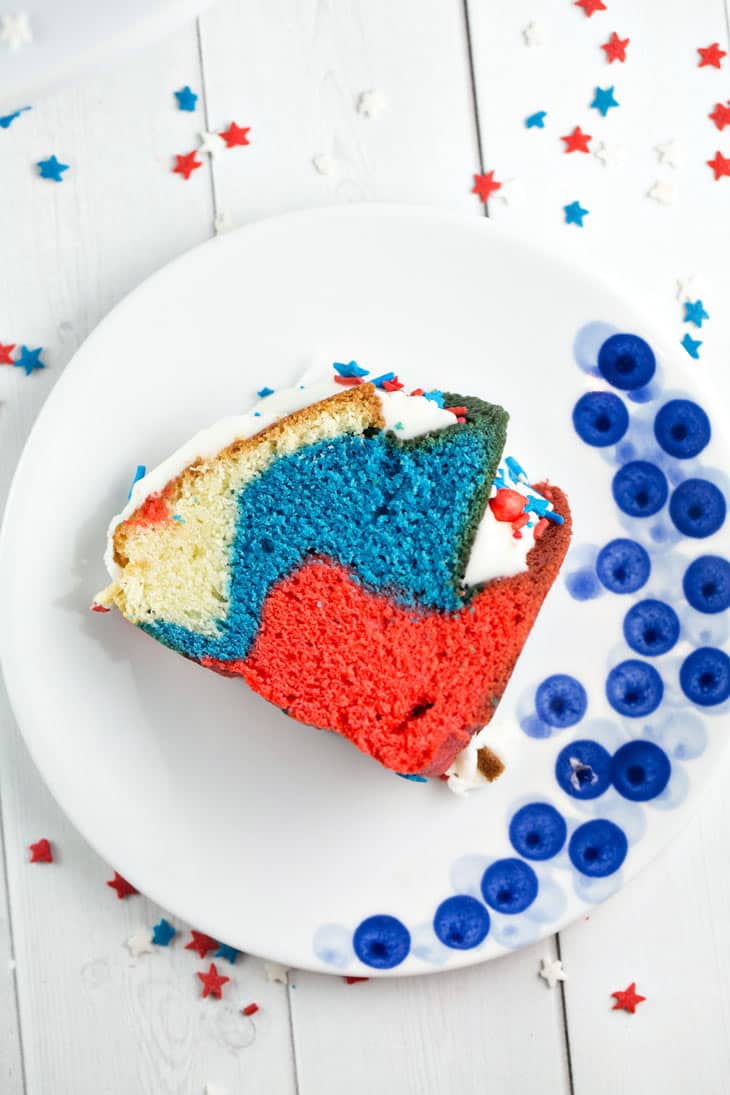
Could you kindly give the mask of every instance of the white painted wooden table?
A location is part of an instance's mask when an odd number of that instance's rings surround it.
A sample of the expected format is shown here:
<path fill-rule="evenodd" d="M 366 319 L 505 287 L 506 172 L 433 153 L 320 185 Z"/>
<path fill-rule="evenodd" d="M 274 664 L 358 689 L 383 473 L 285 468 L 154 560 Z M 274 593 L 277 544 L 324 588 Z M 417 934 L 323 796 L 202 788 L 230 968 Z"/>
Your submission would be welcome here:
<path fill-rule="evenodd" d="M 716 41 L 729 50 L 725 0 L 607 0 L 609 10 L 588 19 L 568 0 L 224 0 L 162 43 L 45 99 L 0 137 L 0 340 L 47 346 L 48 370 L 27 379 L 17 369 L 0 369 L 0 487 L 3 497 L 36 412 L 78 345 L 112 305 L 149 273 L 212 234 L 215 214 L 225 209 L 238 224 L 293 208 L 356 200 L 432 203 L 484 215 L 469 186 L 481 167 L 519 181 L 519 200 L 489 207 L 498 220 L 580 257 L 619 281 L 661 324 L 669 342 L 682 336 L 674 279 L 698 271 L 711 321 L 703 330 L 700 369 L 721 394 L 730 356 L 730 179 L 715 183 L 705 161 L 730 143 L 706 118 L 715 103 L 730 97 L 730 69 L 698 69 L 695 48 Z M 465 973 L 348 986 L 338 978 L 292 973 L 288 987 L 267 981 L 258 959 L 238 960 L 226 1000 L 213 1006 L 199 999 L 193 972 L 201 965 L 179 946 L 133 961 L 123 941 L 162 914 L 141 897 L 121 903 L 104 884 L 111 873 L 63 818 L 35 772 L 4 702 L 0 744 L 4 873 L 0 866 L 0 1092 L 4 1095 L 200 1095 L 207 1081 L 244 1095 L 440 1095 L 451 1092 L 714 1093 L 730 1091 L 730 814 L 720 777 L 682 837 L 636 883 L 557 939 Z M 208 160 L 187 184 L 170 172 L 171 156 L 194 148 L 199 128 L 222 128 L 233 119 L 251 127 L 251 147 Z M 564 155 L 559 137 L 578 125 L 598 139 L 626 144 L 626 164 L 606 169 L 594 156 Z M 569 976 L 563 991 L 550 991 L 536 977 L 539 957 L 561 953 Z M 634 980 L 648 1000 L 633 1017 L 610 1011 L 610 993 Z M 32 163 L 53 153 L 73 167 L 60 187 L 35 179 Z M 613 30 L 631 38 L 627 64 L 607 66 L 599 46 Z M 26 845 L 42 836 L 51 837 L 59 855 L 52 867 L 28 867 Z M 614 84 L 621 107 L 604 119 L 589 107 L 594 87 Z M 370 121 L 354 110 L 360 91 L 381 90 L 389 109 Z M 171 92 L 186 82 L 202 94 L 202 114 L 175 111 Z M 683 146 L 683 165 L 676 169 L 657 164 L 654 146 L 673 137 Z M 678 201 L 664 208 L 644 196 L 656 178 L 674 182 Z M 562 206 L 578 198 L 590 211 L 583 231 L 562 225 Z M 534 18 L 544 26 L 546 45 L 528 49 L 520 31 Z M 336 158 L 338 173 L 320 177 L 310 161 L 321 152 Z M 549 112 L 545 131 L 525 129 L 523 119 L 540 108 Z M 249 999 L 262 1005 L 253 1023 L 236 1012 Z"/>

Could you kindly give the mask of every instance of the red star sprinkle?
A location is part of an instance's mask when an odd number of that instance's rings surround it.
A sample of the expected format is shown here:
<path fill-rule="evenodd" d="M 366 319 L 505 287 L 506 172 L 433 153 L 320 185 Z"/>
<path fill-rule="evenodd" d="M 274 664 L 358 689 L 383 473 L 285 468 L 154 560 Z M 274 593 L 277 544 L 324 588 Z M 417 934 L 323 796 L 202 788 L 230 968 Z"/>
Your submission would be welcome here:
<path fill-rule="evenodd" d="M 721 103 L 717 103 L 712 113 L 708 115 L 711 120 L 713 120 L 718 130 L 722 131 L 726 126 L 730 125 L 730 100 L 727 105 Z"/>
<path fill-rule="evenodd" d="M 337 383 L 344 386 L 356 386 L 360 385 L 364 382 L 361 377 L 345 377 L 335 374 L 333 379 Z"/>
<path fill-rule="evenodd" d="M 220 943 L 206 934 L 191 930 L 191 941 L 185 945 L 185 949 L 196 951 L 201 958 L 205 958 L 210 951 L 218 948 Z"/>
<path fill-rule="evenodd" d="M 587 17 L 591 17 L 595 12 L 607 10 L 605 4 L 600 0 L 575 0 L 575 6 L 582 7 Z"/>
<path fill-rule="evenodd" d="M 491 194 L 500 189 L 502 184 L 498 181 L 494 179 L 494 171 L 492 170 L 483 175 L 479 174 L 474 174 L 474 185 L 471 192 L 478 195 L 482 202 L 486 203 Z"/>
<path fill-rule="evenodd" d="M 583 133 L 578 125 L 569 136 L 560 137 L 566 143 L 565 153 L 571 153 L 577 151 L 584 153 L 589 153 L 588 143 L 592 140 L 592 136 Z"/>
<path fill-rule="evenodd" d="M 229 977 L 219 975 L 215 966 L 212 962 L 207 973 L 201 972 L 197 972 L 197 976 L 203 984 L 202 997 L 207 998 L 210 994 L 219 999 L 222 997 L 222 986 L 229 981 Z"/>
<path fill-rule="evenodd" d="M 404 386 L 399 380 L 397 376 L 392 380 L 387 380 L 382 382 L 382 389 L 388 392 L 400 391 Z"/>
<path fill-rule="evenodd" d="M 105 606 L 98 603 L 94 602 L 91 607 L 91 611 L 98 613 L 107 613 L 112 610 Z"/>
<path fill-rule="evenodd" d="M 239 127 L 235 122 L 231 122 L 231 124 L 227 130 L 220 132 L 219 136 L 225 141 L 227 148 L 247 145 L 250 143 L 247 137 L 250 127 Z"/>
<path fill-rule="evenodd" d="M 724 157 L 718 149 L 713 160 L 707 161 L 708 166 L 712 167 L 714 174 L 714 178 L 716 181 L 725 176 L 730 177 L 730 159 Z"/>
<path fill-rule="evenodd" d="M 13 360 L 11 356 L 16 344 L 10 344 L 4 345 L 0 343 L 0 363 L 5 364 L 13 364 Z"/>
<path fill-rule="evenodd" d="M 30 862 L 50 863 L 54 861 L 50 843 L 47 838 L 43 838 L 29 847 L 31 854 Z"/>
<path fill-rule="evenodd" d="M 613 32 L 608 42 L 604 43 L 601 47 L 605 52 L 609 64 L 615 61 L 625 62 L 626 58 L 626 49 L 629 45 L 630 39 L 628 38 L 624 40 L 619 38 L 615 31 Z"/>
<path fill-rule="evenodd" d="M 253 1002 L 242 1009 L 242 1014 L 246 1016 L 250 1016 L 256 1013 L 260 1010 L 258 1003 Z"/>
<path fill-rule="evenodd" d="M 344 978 L 345 982 L 349 985 L 361 982 L 369 981 L 369 977 L 353 976 L 345 976 Z"/>
<path fill-rule="evenodd" d="M 636 993 L 636 983 L 632 982 L 626 990 L 613 992 L 612 995 L 616 1001 L 611 1010 L 624 1010 L 634 1015 L 637 1005 L 646 1000 L 646 997 Z"/>
<path fill-rule="evenodd" d="M 123 899 L 131 895 L 138 894 L 139 891 L 115 871 L 114 876 L 112 880 L 107 881 L 106 885 L 116 891 L 118 899 Z"/>
<path fill-rule="evenodd" d="M 176 155 L 176 164 L 173 169 L 173 173 L 178 173 L 187 181 L 194 171 L 202 166 L 202 161 L 196 159 L 196 150 L 184 155 Z"/>
<path fill-rule="evenodd" d="M 700 55 L 700 60 L 697 67 L 714 67 L 720 70 L 722 58 L 726 56 L 726 51 L 720 50 L 719 43 L 716 42 L 705 48 L 698 47 L 697 51 Z"/>

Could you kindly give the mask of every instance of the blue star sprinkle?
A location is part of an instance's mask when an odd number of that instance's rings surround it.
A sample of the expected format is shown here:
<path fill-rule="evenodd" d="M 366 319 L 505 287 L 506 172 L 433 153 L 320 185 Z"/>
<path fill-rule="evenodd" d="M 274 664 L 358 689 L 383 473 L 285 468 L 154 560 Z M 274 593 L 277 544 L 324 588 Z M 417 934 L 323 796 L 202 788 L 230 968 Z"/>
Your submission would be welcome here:
<path fill-rule="evenodd" d="M 610 109 L 620 105 L 616 100 L 614 96 L 614 86 L 604 89 L 596 87 L 593 101 L 591 107 L 597 109 L 604 118 Z"/>
<path fill-rule="evenodd" d="M 682 339 L 681 344 L 692 359 L 699 359 L 699 348 L 702 344 L 702 342 L 691 337 L 689 333 L 686 333 Z"/>
<path fill-rule="evenodd" d="M 30 107 L 23 107 L 8 115 L 0 116 L 0 128 L 4 129 L 8 129 L 14 120 L 16 120 L 22 113 L 31 109 Z"/>
<path fill-rule="evenodd" d="M 138 465 L 135 472 L 129 491 L 127 500 L 130 501 L 134 487 L 137 482 L 145 476 L 146 472 L 146 466 L 142 465 Z"/>
<path fill-rule="evenodd" d="M 573 224 L 579 227 L 583 228 L 583 218 L 590 213 L 588 210 L 581 207 L 578 200 L 564 206 L 565 218 L 565 224 Z"/>
<path fill-rule="evenodd" d="M 40 178 L 61 182 L 63 172 L 69 169 L 69 165 L 64 164 L 59 162 L 54 154 L 44 161 L 38 161 L 36 165 L 39 169 Z"/>
<path fill-rule="evenodd" d="M 353 360 L 348 363 L 333 363 L 333 367 L 340 376 L 348 378 L 362 377 L 368 375 L 369 371 L 360 367 L 355 360 Z"/>
<path fill-rule="evenodd" d="M 214 953 L 213 957 L 217 957 L 225 959 L 231 964 L 234 964 L 240 952 L 229 945 L 221 944 Z"/>
<path fill-rule="evenodd" d="M 537 128 L 544 129 L 544 124 L 547 112 L 543 110 L 534 113 L 527 117 L 525 124 L 528 129 L 533 128 Z"/>
<path fill-rule="evenodd" d="M 181 111 L 195 112 L 198 95 L 192 91 L 187 85 L 180 90 L 173 92 L 178 102 L 178 106 Z"/>
<path fill-rule="evenodd" d="M 428 783 L 428 778 L 415 774 L 410 774 L 396 773 L 399 777 L 410 781 L 422 783 Z"/>
<path fill-rule="evenodd" d="M 396 373 L 392 372 L 388 372 L 377 377 L 376 378 L 372 378 L 371 382 L 375 385 L 376 388 L 382 388 L 384 383 L 385 382 L 394 381 Z"/>
<path fill-rule="evenodd" d="M 274 394 L 274 390 L 264 386 L 261 390 L 257 391 L 257 396 L 262 399 L 272 394 Z"/>
<path fill-rule="evenodd" d="M 27 377 L 35 370 L 39 370 L 45 368 L 45 364 L 39 359 L 42 352 L 42 346 L 32 350 L 26 346 L 22 344 L 18 358 L 14 362 L 14 366 L 24 368 Z"/>
<path fill-rule="evenodd" d="M 436 403 L 440 408 L 444 408 L 444 400 L 443 393 L 439 390 L 433 390 L 424 393 L 424 398 Z"/>
<path fill-rule="evenodd" d="M 152 933 L 152 943 L 161 946 L 167 947 L 172 939 L 176 934 L 176 929 L 163 917 L 158 923 L 153 926 Z"/>
<path fill-rule="evenodd" d="M 701 328 L 704 320 L 710 318 L 704 307 L 702 300 L 698 300 L 694 302 L 686 301 L 684 305 L 685 309 L 684 323 L 692 323 L 697 327 Z"/>

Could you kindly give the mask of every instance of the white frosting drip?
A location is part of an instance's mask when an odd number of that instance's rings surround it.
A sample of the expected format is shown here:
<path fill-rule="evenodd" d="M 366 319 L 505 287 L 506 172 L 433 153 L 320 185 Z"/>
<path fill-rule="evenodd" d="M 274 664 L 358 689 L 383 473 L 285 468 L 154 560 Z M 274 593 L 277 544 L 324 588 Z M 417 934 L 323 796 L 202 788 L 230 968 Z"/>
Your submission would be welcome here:
<path fill-rule="evenodd" d="M 521 528 L 521 537 L 515 537 L 511 523 L 496 519 L 488 504 L 477 529 L 463 580 L 464 586 L 473 586 L 484 583 L 498 577 L 510 577 L 527 570 L 527 555 L 535 544 L 534 530 L 539 517 L 534 513 L 530 515 L 530 523 Z M 503 481 L 508 488 L 520 494 L 526 499 L 543 497 L 524 482 L 511 474 L 509 468 L 503 464 L 496 479 Z M 490 497 L 495 497 L 498 488 L 493 484 Z M 552 511 L 554 507 L 550 503 L 547 508 Z"/>

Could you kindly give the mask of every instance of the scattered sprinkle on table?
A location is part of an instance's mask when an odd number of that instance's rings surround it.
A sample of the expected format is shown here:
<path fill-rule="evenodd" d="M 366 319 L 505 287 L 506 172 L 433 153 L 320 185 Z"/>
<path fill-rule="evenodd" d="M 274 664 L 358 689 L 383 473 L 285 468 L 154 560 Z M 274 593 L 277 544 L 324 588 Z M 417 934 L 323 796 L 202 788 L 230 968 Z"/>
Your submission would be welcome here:
<path fill-rule="evenodd" d="M 196 976 L 198 977 L 202 984 L 202 997 L 206 998 L 211 995 L 218 999 L 222 998 L 222 991 L 223 985 L 229 982 L 230 978 L 219 974 L 214 963 L 211 964 L 207 972 L 197 972 Z"/>
<path fill-rule="evenodd" d="M 346 975 L 343 980 L 349 985 L 369 981 L 368 977 Z"/>
<path fill-rule="evenodd" d="M 31 350 L 27 345 L 21 345 L 18 357 L 13 361 L 13 365 L 24 369 L 26 376 L 30 376 L 33 371 L 41 370 L 45 368 L 45 364 L 39 359 L 43 349 L 41 346 Z"/>
<path fill-rule="evenodd" d="M 723 177 L 730 176 L 730 159 L 724 157 L 718 149 L 713 160 L 708 160 L 707 163 L 712 169 L 714 173 L 714 178 L 716 181 Z"/>
<path fill-rule="evenodd" d="M 325 176 L 334 174 L 337 169 L 337 163 L 334 157 L 328 154 L 317 154 L 312 159 L 312 163 L 315 169 L 320 175 Z"/>
<path fill-rule="evenodd" d="M 251 127 L 240 127 L 232 120 L 227 130 L 222 130 L 219 135 L 229 149 L 238 146 L 245 146 L 250 144 L 247 136 Z"/>
<path fill-rule="evenodd" d="M 600 46 L 604 51 L 609 64 L 618 61 L 622 63 L 626 62 L 626 50 L 630 42 L 630 38 L 621 39 L 614 31 L 607 42 Z"/>
<path fill-rule="evenodd" d="M 153 951 L 153 932 L 146 928 L 139 930 L 127 940 L 127 946 L 132 956 L 139 957 L 145 954 L 151 954 Z"/>
<path fill-rule="evenodd" d="M 268 982 L 278 982 L 286 985 L 288 982 L 288 976 L 289 968 L 279 963 L 271 961 L 264 961 L 264 968 Z"/>
<path fill-rule="evenodd" d="M 566 143 L 564 151 L 567 155 L 576 151 L 587 154 L 590 152 L 589 143 L 592 139 L 592 136 L 582 132 L 580 126 L 576 126 L 570 134 L 559 138 Z"/>
<path fill-rule="evenodd" d="M 659 163 L 675 168 L 680 167 L 681 152 L 679 143 L 673 139 L 656 146 L 657 156 Z"/>
<path fill-rule="evenodd" d="M 177 933 L 175 928 L 164 918 L 161 918 L 159 922 L 153 926 L 152 933 L 152 943 L 159 946 L 167 947 L 173 938 Z"/>
<path fill-rule="evenodd" d="M 548 958 L 542 957 L 540 967 L 538 973 L 550 989 L 554 989 L 559 981 L 563 982 L 567 979 L 560 959 L 553 960 Z"/>
<path fill-rule="evenodd" d="M 231 964 L 235 964 L 236 960 L 240 953 L 237 949 L 225 944 L 220 944 L 214 953 L 214 957 L 224 958 Z"/>
<path fill-rule="evenodd" d="M 660 180 L 656 180 L 647 192 L 647 196 L 660 204 L 668 205 L 673 203 L 675 194 L 674 188 L 671 183 Z"/>
<path fill-rule="evenodd" d="M 477 194 L 482 202 L 486 203 L 489 197 L 498 190 L 499 190 L 502 184 L 494 178 L 494 170 L 491 170 L 485 174 L 474 174 L 474 184 L 471 193 Z"/>
<path fill-rule="evenodd" d="M 606 167 L 613 167 L 618 165 L 624 161 L 626 157 L 626 149 L 624 145 L 618 143 L 608 144 L 604 142 L 597 147 L 594 154 L 602 163 Z"/>
<path fill-rule="evenodd" d="M 69 165 L 59 162 L 55 155 L 51 155 L 47 160 L 38 161 L 36 165 L 38 167 L 40 177 L 46 179 L 58 182 L 63 181 L 63 173 L 69 169 Z"/>
<path fill-rule="evenodd" d="M 702 344 L 701 341 L 693 339 L 689 333 L 685 333 L 681 341 L 681 344 L 689 355 L 691 357 L 696 360 L 700 358 L 699 348 Z"/>
<path fill-rule="evenodd" d="M 29 849 L 31 853 L 30 863 L 53 863 L 53 858 L 52 849 L 49 840 L 45 837 L 34 843 L 29 845 Z"/>
<path fill-rule="evenodd" d="M 221 210 L 216 215 L 214 219 L 214 230 L 216 235 L 220 235 L 232 230 L 235 227 L 231 213 L 227 210 Z"/>
<path fill-rule="evenodd" d="M 16 344 L 4 344 L 0 343 L 0 364 L 6 364 L 10 365 L 14 364 L 12 356 L 13 351 L 15 350 Z"/>
<path fill-rule="evenodd" d="M 499 189 L 495 194 L 495 199 L 506 205 L 510 205 L 520 196 L 521 190 L 521 184 L 517 178 L 503 180 Z"/>
<path fill-rule="evenodd" d="M 589 211 L 581 206 L 577 200 L 569 204 L 564 206 L 565 219 L 565 223 L 569 225 L 575 225 L 582 228 L 584 217 L 589 214 Z"/>
<path fill-rule="evenodd" d="M 685 277 L 678 278 L 676 282 L 677 288 L 677 299 L 682 301 L 694 298 L 698 295 L 698 290 L 697 286 L 698 278 L 696 273 Z"/>
<path fill-rule="evenodd" d="M 377 118 L 383 111 L 387 105 L 384 97 L 378 90 L 372 89 L 361 93 L 358 98 L 357 107 L 358 112 L 363 116 L 369 119 Z"/>
<path fill-rule="evenodd" d="M 525 124 L 528 129 L 533 128 L 537 128 L 544 129 L 545 118 L 547 117 L 547 112 L 543 109 L 532 114 L 526 118 Z"/>
<path fill-rule="evenodd" d="M 208 1083 L 205 1087 L 204 1091 L 204 1095 L 229 1095 L 228 1089 L 225 1089 L 216 1085 Z"/>
<path fill-rule="evenodd" d="M 203 933 L 191 929 L 191 940 L 185 945 L 185 949 L 196 951 L 201 958 L 205 958 L 209 952 L 217 949 L 219 945 L 218 941 Z"/>
<path fill-rule="evenodd" d="M 604 89 L 596 87 L 593 101 L 590 107 L 599 111 L 604 118 L 610 109 L 620 106 L 614 95 L 615 85 Z"/>
<path fill-rule="evenodd" d="M 584 11 L 586 16 L 590 18 L 595 12 L 608 10 L 602 0 L 575 0 L 575 6 L 581 7 Z"/>
<path fill-rule="evenodd" d="M 113 879 L 107 881 L 106 885 L 115 890 L 118 899 L 120 900 L 132 895 L 140 893 L 132 884 L 128 882 L 115 870 Z"/>
<path fill-rule="evenodd" d="M 698 67 L 712 67 L 720 69 L 722 60 L 726 55 L 726 51 L 720 49 L 719 43 L 716 42 L 707 47 L 698 47 L 697 51 L 700 55 L 700 59 L 698 63 Z"/>
<path fill-rule="evenodd" d="M 708 116 L 715 124 L 718 130 L 722 131 L 726 126 L 730 125 L 730 99 L 726 104 L 717 102 L 712 112 Z M 0 124 L 2 124 L 2 119 L 0 119 Z"/>
<path fill-rule="evenodd" d="M 201 142 L 198 149 L 199 153 L 207 153 L 213 157 L 217 156 L 225 147 L 225 143 L 218 133 L 214 132 L 204 131 L 199 134 Z"/>
<path fill-rule="evenodd" d="M 646 1000 L 646 997 L 639 995 L 636 991 L 636 983 L 632 982 L 626 990 L 613 992 L 611 995 L 616 1001 L 611 1010 L 625 1010 L 631 1014 L 635 1013 L 637 1005 Z"/>
<path fill-rule="evenodd" d="M 26 106 L 19 109 L 7 115 L 0 116 L 0 128 L 4 129 L 8 129 L 13 122 L 24 112 L 29 111 L 32 107 Z"/>
<path fill-rule="evenodd" d="M 545 36 L 543 26 L 536 21 L 532 21 L 522 31 L 524 41 L 526 46 L 532 48 L 541 46 L 545 44 Z"/>
<path fill-rule="evenodd" d="M 242 1009 L 242 1015 L 249 1017 L 257 1013 L 260 1009 L 258 1003 L 252 1002 Z"/>
<path fill-rule="evenodd" d="M 177 100 L 179 110 L 187 112 L 194 112 L 196 108 L 196 104 L 199 96 L 187 85 L 173 93 Z"/>
<path fill-rule="evenodd" d="M 701 328 L 704 320 L 710 318 L 709 313 L 705 310 L 703 300 L 699 299 L 693 302 L 688 300 L 684 302 L 685 311 L 684 322 L 693 324 L 697 327 Z"/>
<path fill-rule="evenodd" d="M 32 42 L 33 36 L 28 13 L 18 13 L 0 16 L 0 43 L 13 50 L 17 49 Z"/>
<path fill-rule="evenodd" d="M 202 161 L 197 159 L 197 151 L 192 151 L 184 155 L 178 154 L 175 158 L 176 162 L 172 172 L 182 176 L 184 180 L 188 180 L 194 171 L 202 166 Z"/>

